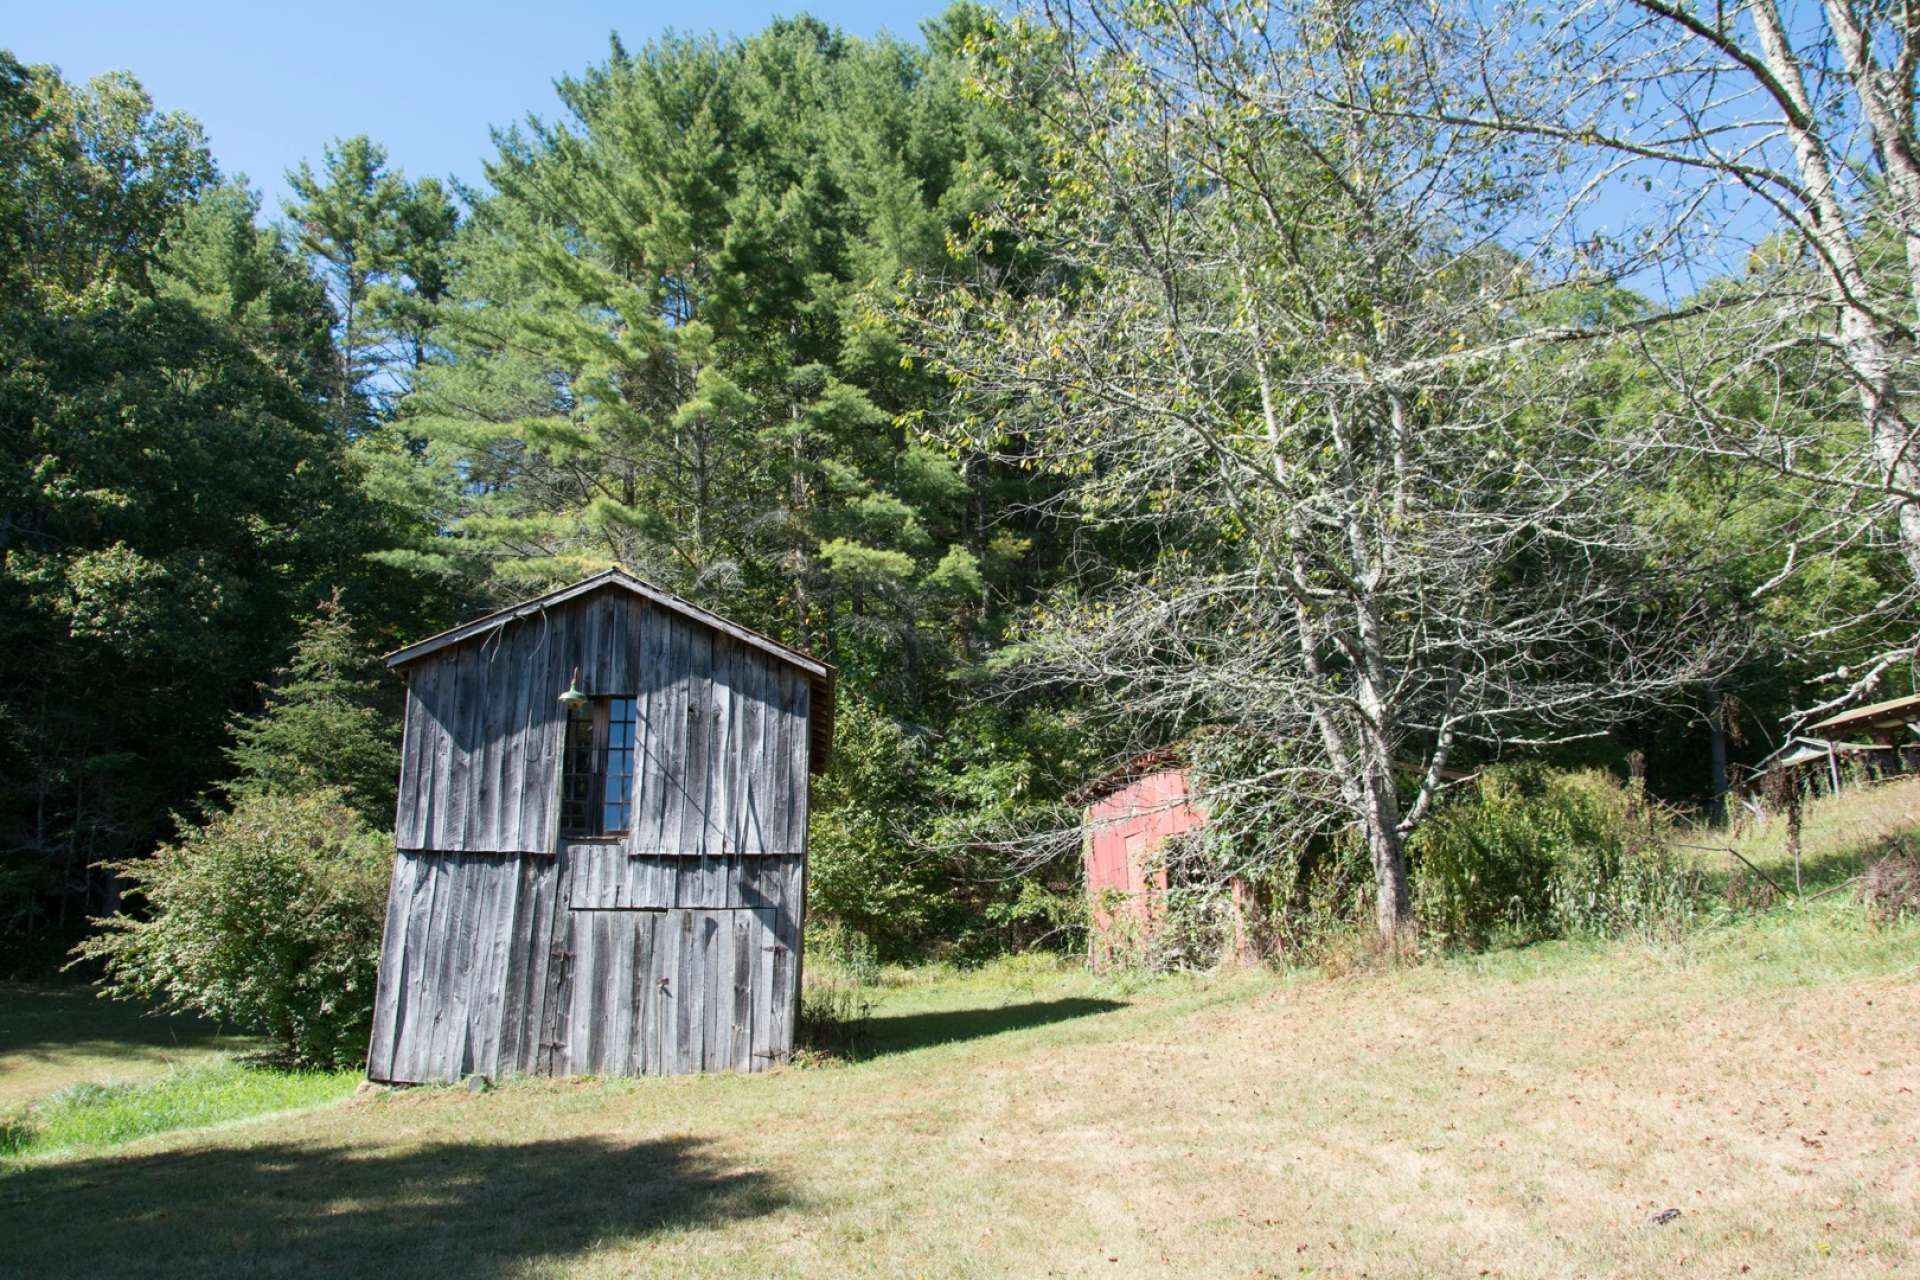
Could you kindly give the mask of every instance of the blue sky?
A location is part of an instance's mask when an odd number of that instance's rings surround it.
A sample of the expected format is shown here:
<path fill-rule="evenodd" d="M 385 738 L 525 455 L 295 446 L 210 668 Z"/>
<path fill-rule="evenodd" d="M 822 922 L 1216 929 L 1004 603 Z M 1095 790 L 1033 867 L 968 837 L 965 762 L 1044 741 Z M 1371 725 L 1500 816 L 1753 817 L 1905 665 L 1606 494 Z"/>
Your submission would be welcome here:
<path fill-rule="evenodd" d="M 480 160 L 491 152 L 488 130 L 533 112 L 554 113 L 553 79 L 604 59 L 613 30 L 632 48 L 665 29 L 749 34 L 775 15 L 810 12 L 857 35 L 886 30 L 912 38 L 921 20 L 945 8 L 944 0 L 822 0 L 810 5 L 612 3 L 607 0 L 476 0 L 467 4 L 348 0 L 320 6 L 204 0 L 103 3 L 86 0 L 0 0 L 0 44 L 28 63 L 54 63 L 70 79 L 83 80 L 108 70 L 130 70 L 142 81 L 161 109 L 181 109 L 201 119 L 224 173 L 243 173 L 265 194 L 267 215 L 276 217 L 286 189 L 282 172 L 302 159 L 318 160 L 325 142 L 363 132 L 388 147 L 392 162 L 410 174 L 480 180 Z"/>

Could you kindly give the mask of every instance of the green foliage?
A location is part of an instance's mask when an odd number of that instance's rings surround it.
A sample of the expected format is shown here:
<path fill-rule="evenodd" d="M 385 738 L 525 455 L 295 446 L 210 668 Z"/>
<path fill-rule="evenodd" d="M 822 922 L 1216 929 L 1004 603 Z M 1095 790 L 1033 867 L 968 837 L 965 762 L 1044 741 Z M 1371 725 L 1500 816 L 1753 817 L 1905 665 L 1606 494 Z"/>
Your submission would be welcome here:
<path fill-rule="evenodd" d="M 366 825 L 338 794 L 321 791 L 294 796 L 268 794 L 247 798 L 148 857 L 114 864 L 130 895 L 144 901 L 145 919 L 122 914 L 96 921 L 100 931 L 77 948 L 77 955 L 103 965 L 105 992 L 223 1019 L 270 1037 L 295 1065 L 333 1069 L 362 1063 L 368 1039 L 390 861 L 389 841 Z"/>
<path fill-rule="evenodd" d="M 888 38 L 856 40 L 812 19 L 780 20 L 747 39 L 666 36 L 557 82 L 565 117 L 529 120 L 503 135 L 488 175 L 496 194 L 476 205 L 434 341 L 443 354 L 398 412 L 421 448 L 380 454 L 378 486 L 432 495 L 442 521 L 409 551 L 507 594 L 543 587 L 615 563 L 834 660 L 843 682 L 922 724 L 944 719 L 947 675 L 976 658 L 999 621 L 988 610 L 1019 567 L 986 547 L 1017 545 L 1020 531 L 990 528 L 979 499 L 994 486 L 1017 484 L 1012 469 L 963 464 L 918 442 L 904 424 L 947 394 L 944 382 L 911 368 L 885 305 L 903 272 L 938 270 L 1011 165 L 1021 137 L 967 95 L 957 42 L 979 15 L 958 8 L 923 49 Z"/>
<path fill-rule="evenodd" d="M 921 791 L 922 743 L 864 699 L 845 695 L 837 707 L 835 754 L 830 771 L 816 781 L 810 832 L 809 910 L 845 925 L 889 959 L 899 955 L 924 938 L 947 904 L 941 868 L 915 843 L 912 823 L 925 799 Z"/>
<path fill-rule="evenodd" d="M 459 216 L 450 196 L 436 179 L 410 180 L 389 166 L 386 150 L 362 134 L 327 146 L 319 173 L 304 161 L 286 175 L 294 197 L 287 206 L 298 248 L 315 264 L 325 285 L 337 325 L 332 364 L 332 400 L 338 426 L 345 434 L 356 435 L 387 415 L 427 361 L 433 307 L 446 297 L 452 273 L 451 247 Z"/>
<path fill-rule="evenodd" d="M 79 295 L 108 282 L 141 288 L 179 212 L 215 181 L 215 167 L 198 122 L 181 113 L 160 114 L 138 82 L 124 71 L 101 76 L 84 86 L 71 85 L 49 66 L 26 67 L 0 49 L 0 200 L 0 277 L 10 285 L 9 308 L 42 293 L 51 297 Z"/>
<path fill-rule="evenodd" d="M 1329 941 L 1356 927 L 1370 912 L 1371 872 L 1364 844 L 1357 832 L 1330 819 L 1334 806 L 1313 804 L 1310 793 L 1298 787 L 1263 785 L 1263 780 L 1287 777 L 1301 765 L 1300 754 L 1290 742 L 1251 735 L 1204 733 L 1195 736 L 1190 747 L 1195 781 L 1207 803 L 1208 819 L 1201 851 L 1206 872 L 1201 881 L 1216 890 L 1235 874 L 1250 884 L 1256 904 L 1250 924 L 1255 947 L 1280 957 L 1310 959 L 1318 956 Z"/>
<path fill-rule="evenodd" d="M 373 630 L 418 632 L 444 620 L 450 593 L 368 560 L 365 553 L 434 518 L 363 490 L 360 463 L 328 427 L 334 348 L 324 291 L 278 233 L 256 227 L 257 197 L 238 184 L 221 182 L 197 123 L 158 111 L 133 79 L 118 74 L 82 87 L 0 56 L 0 395 L 0 927 L 33 931 L 72 925 L 115 899 L 101 864 L 148 849 L 171 832 L 170 818 L 221 781 L 226 724 L 293 645 L 297 616 L 340 588 Z"/>
<path fill-rule="evenodd" d="M 355 625 L 337 593 L 304 622 L 292 659 L 265 688 L 266 706 L 258 715 L 235 722 L 227 759 L 240 771 L 226 790 L 235 801 L 271 793 L 295 794 L 324 789 L 336 790 L 371 828 L 389 824 L 395 807 L 395 763 L 400 735 L 392 688 L 372 648 L 355 634 Z"/>
<path fill-rule="evenodd" d="M 1704 890 L 1698 873 L 1671 849 L 1673 832 L 1664 814 L 1638 793 L 1599 771 L 1559 772 L 1534 764 L 1491 768 L 1417 832 L 1410 844 L 1417 911 L 1424 945 L 1437 949 L 1478 949 L 1497 942 L 1525 942 L 1547 937 L 1669 933 L 1691 922 L 1704 908 Z"/>

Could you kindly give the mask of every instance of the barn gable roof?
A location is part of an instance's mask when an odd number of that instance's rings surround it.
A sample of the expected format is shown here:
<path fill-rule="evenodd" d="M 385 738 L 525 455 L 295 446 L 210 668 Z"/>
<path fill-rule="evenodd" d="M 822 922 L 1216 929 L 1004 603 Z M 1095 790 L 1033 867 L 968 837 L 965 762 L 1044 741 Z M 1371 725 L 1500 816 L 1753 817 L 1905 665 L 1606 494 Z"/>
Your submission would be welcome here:
<path fill-rule="evenodd" d="M 496 611 L 386 654 L 387 669 L 396 670 L 501 626 L 604 589 L 621 589 L 737 640 L 807 674 L 811 688 L 809 726 L 811 770 L 817 772 L 825 768 L 831 757 L 836 672 L 832 665 L 703 608 L 618 569 L 609 569 L 573 584 Z"/>

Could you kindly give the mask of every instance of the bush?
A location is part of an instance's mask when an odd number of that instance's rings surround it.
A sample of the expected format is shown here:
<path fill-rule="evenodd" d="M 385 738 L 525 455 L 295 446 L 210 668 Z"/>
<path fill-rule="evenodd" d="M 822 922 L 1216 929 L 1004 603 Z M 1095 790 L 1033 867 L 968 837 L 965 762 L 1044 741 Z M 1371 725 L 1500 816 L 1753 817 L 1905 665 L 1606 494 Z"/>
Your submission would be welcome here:
<path fill-rule="evenodd" d="M 1704 901 L 1700 875 L 1671 850 L 1669 819 L 1643 796 L 1599 771 L 1560 772 L 1534 764 L 1489 768 L 1468 791 L 1435 814 L 1410 843 L 1416 909 L 1425 946 L 1481 948 L 1496 942 L 1522 942 L 1556 936 L 1670 932 L 1689 923 Z"/>
<path fill-rule="evenodd" d="M 1203 838 L 1202 886 L 1211 884 L 1223 892 L 1235 875 L 1247 883 L 1252 899 L 1246 920 L 1251 948 L 1259 954 L 1313 963 L 1354 929 L 1372 926 L 1372 872 L 1363 838 L 1349 825 L 1336 797 L 1303 789 L 1302 780 L 1314 778 L 1292 742 L 1259 736 L 1211 732 L 1198 735 L 1190 742 L 1194 777 L 1209 812 Z M 1286 779 L 1280 785 L 1261 780 Z"/>
<path fill-rule="evenodd" d="M 244 798 L 231 813 L 219 814 L 150 858 L 113 864 L 130 897 L 145 899 L 146 918 L 121 915 L 99 921 L 101 932 L 75 949 L 76 956 L 102 963 L 106 993 L 223 1019 L 270 1037 L 294 1065 L 340 1069 L 365 1061 L 390 865 L 390 841 L 367 826 L 337 791 L 320 791 L 296 796 L 271 794 Z"/>

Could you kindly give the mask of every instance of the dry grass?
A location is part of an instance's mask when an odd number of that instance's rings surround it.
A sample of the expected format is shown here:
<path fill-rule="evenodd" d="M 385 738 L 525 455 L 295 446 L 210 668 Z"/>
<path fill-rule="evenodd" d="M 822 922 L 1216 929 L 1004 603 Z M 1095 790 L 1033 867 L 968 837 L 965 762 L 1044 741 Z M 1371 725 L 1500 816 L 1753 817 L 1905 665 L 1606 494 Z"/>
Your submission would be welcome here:
<path fill-rule="evenodd" d="M 148 1140 L 111 1155 L 37 1163 L 0 1180 L 0 1272 L 39 1276 L 90 1274 L 869 1276 L 1913 1275 L 1920 1266 L 1920 926 L 1875 929 L 1839 902 L 1709 933 L 1674 948 L 1558 944 L 1447 965 L 1334 979 L 1253 974 L 1120 986 L 1030 963 L 967 976 L 897 975 L 883 992 L 866 1061 L 755 1077 L 623 1082 L 518 1082 L 485 1094 L 436 1089 L 369 1095 L 330 1109 Z M 1645 1220 L 1666 1207 L 1683 1213 L 1661 1228 Z"/>
<path fill-rule="evenodd" d="M 1893 844 L 1920 834 L 1920 775 L 1910 775 L 1848 788 L 1835 795 L 1822 794 L 1811 798 L 1803 814 L 1802 866 L 1807 892 L 1815 892 L 1860 873 L 1868 862 L 1888 851 Z M 1786 822 L 1776 815 L 1754 820 L 1751 814 L 1740 810 L 1731 832 L 1702 832 L 1699 844 L 1724 844 L 1728 842 L 1791 891 L 1792 863 L 1786 849 Z M 1706 856 L 1706 863 L 1724 871 L 1728 863 Z"/>
<path fill-rule="evenodd" d="M 1893 1277 L 1920 1274 L 1920 920 L 1876 924 L 1844 893 L 1699 930 L 1669 944 L 1562 942 L 1413 968 L 1355 966 L 1343 976 L 1254 973 L 1128 981 L 1031 960 L 975 972 L 889 971 L 855 1061 L 749 1077 L 509 1083 L 487 1094 L 437 1089 L 366 1093 L 342 1104 L 142 1140 L 110 1152 L 34 1158 L 0 1175 L 0 1275 L 747 1276 Z M 1807 820 L 1809 883 L 1839 883 L 1920 821 L 1920 781 L 1902 781 L 1817 803 Z M 1777 830 L 1737 834 L 1749 858 L 1779 868 Z M 32 1062 L 59 1060 L 58 1036 L 43 1027 Z"/>

